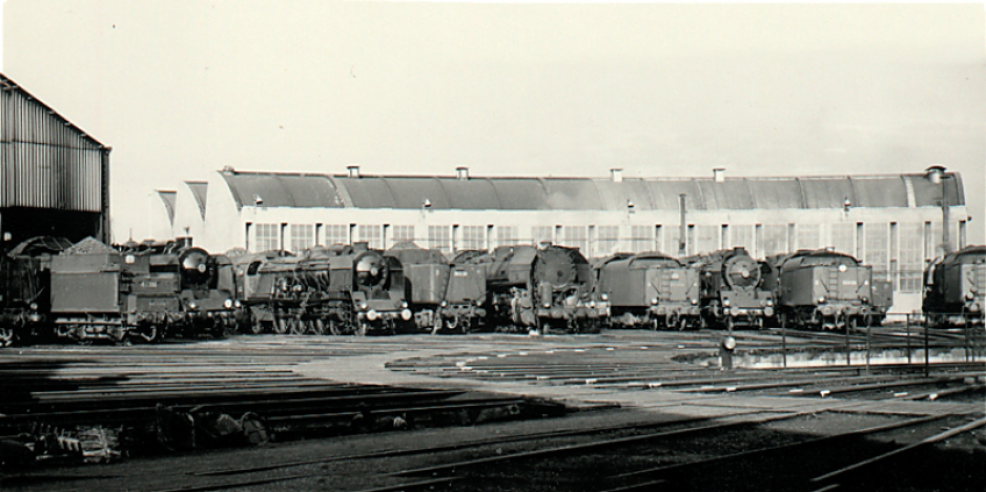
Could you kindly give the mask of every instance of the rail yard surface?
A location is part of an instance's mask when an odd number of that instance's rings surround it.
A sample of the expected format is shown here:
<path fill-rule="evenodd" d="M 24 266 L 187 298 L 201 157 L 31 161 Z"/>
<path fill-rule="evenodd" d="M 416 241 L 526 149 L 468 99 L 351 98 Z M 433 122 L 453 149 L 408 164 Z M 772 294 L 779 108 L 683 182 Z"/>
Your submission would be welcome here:
<path fill-rule="evenodd" d="M 661 487 L 691 490 L 981 490 L 985 482 L 986 344 L 981 331 L 909 331 L 902 327 L 886 327 L 849 335 L 768 330 L 734 332 L 736 350 L 723 351 L 724 331 L 666 332 L 609 329 L 600 334 L 529 336 L 498 334 L 375 337 L 239 336 L 224 340 L 123 347 L 46 345 L 0 351 L 0 427 L 8 443 L 24 432 L 54 435 L 62 447 L 74 442 L 88 450 L 84 461 L 49 452 L 50 458 L 5 467 L 0 485 L 4 491 L 371 490 L 651 490 Z M 189 422 L 235 422 L 236 433 L 224 433 L 222 424 L 188 433 Z"/>

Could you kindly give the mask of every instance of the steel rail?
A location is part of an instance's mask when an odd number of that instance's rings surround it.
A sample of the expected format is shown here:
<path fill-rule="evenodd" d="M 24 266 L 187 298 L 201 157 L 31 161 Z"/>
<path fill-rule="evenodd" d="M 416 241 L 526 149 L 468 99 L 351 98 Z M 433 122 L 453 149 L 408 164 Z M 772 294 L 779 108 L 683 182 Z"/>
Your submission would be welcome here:
<path fill-rule="evenodd" d="M 922 417 L 894 423 L 851 431 L 789 444 L 764 448 L 760 448 L 686 463 L 681 463 L 650 468 L 605 477 L 609 479 L 614 480 L 667 471 L 707 465 L 708 464 L 766 453 L 822 443 L 833 440 L 888 431 L 908 427 L 915 426 L 953 416 L 955 414 L 941 414 Z"/>
<path fill-rule="evenodd" d="M 788 419 L 810 414 L 815 412 L 795 412 L 756 420 L 732 422 L 677 430 L 658 433 L 617 438 L 586 443 L 575 444 L 552 448 L 521 452 L 502 456 L 498 456 L 476 459 L 453 463 L 400 471 L 389 473 L 394 476 L 403 476 L 430 473 L 434 474 L 451 471 L 459 468 L 500 462 L 532 457 L 539 457 L 618 445 L 644 442 L 649 440 L 719 429 L 760 424 L 773 421 Z"/>
<path fill-rule="evenodd" d="M 954 429 L 931 436 L 922 440 L 883 454 L 864 460 L 854 464 L 810 479 L 811 482 L 821 482 L 886 459 L 916 448 L 925 445 L 933 443 L 967 432 L 986 425 L 986 417 L 972 422 Z"/>
<path fill-rule="evenodd" d="M 522 434 L 511 436 L 476 440 L 446 445 L 407 449 L 387 450 L 375 452 L 351 455 L 344 455 L 314 460 L 308 460 L 238 469 L 218 469 L 199 472 L 191 472 L 192 475 L 223 475 L 267 471 L 275 469 L 333 462 L 347 460 L 409 456 L 461 450 L 471 448 L 526 441 L 596 434 L 626 430 L 667 427 L 705 421 L 714 420 L 716 417 L 689 417 L 676 420 L 664 422 L 621 424 L 613 426 L 597 427 L 586 429 L 580 428 Z M 762 411 L 753 411 L 749 415 L 763 413 Z"/>

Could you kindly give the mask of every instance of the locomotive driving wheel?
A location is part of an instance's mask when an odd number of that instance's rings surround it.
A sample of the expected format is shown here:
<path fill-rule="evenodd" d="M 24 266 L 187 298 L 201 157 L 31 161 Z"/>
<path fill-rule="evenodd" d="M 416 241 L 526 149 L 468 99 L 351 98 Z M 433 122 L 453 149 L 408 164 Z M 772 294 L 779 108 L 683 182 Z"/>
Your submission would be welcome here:
<path fill-rule="evenodd" d="M 283 317 L 278 316 L 275 320 L 273 328 L 274 333 L 279 334 L 285 334 L 289 332 L 290 327 L 287 319 Z"/>
<path fill-rule="evenodd" d="M 302 335 L 306 333 L 306 326 L 305 321 L 296 316 L 293 316 L 288 319 L 289 330 L 291 334 L 296 335 Z"/>
<path fill-rule="evenodd" d="M 16 334 L 14 328 L 4 327 L 0 327 L 0 347 L 10 347 L 15 343 L 16 339 Z"/>
<path fill-rule="evenodd" d="M 322 317 L 316 317 L 313 321 L 314 330 L 313 330 L 316 335 L 325 335 L 329 333 L 330 327 L 332 322 L 330 320 L 328 327 Z"/>

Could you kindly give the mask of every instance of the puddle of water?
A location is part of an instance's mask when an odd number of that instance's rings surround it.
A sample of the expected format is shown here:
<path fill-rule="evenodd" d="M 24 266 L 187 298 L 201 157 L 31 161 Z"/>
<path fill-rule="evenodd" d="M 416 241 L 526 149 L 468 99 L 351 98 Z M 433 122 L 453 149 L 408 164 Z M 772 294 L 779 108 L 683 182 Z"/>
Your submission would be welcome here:
<path fill-rule="evenodd" d="M 789 351 L 786 356 L 786 368 L 800 368 L 838 366 L 847 366 L 846 351 L 833 350 L 822 352 L 797 352 Z M 775 353 L 735 353 L 732 360 L 734 368 L 763 369 L 785 368 L 785 355 L 779 352 Z M 869 353 L 869 365 L 924 364 L 925 356 L 923 349 L 912 349 L 910 360 L 905 349 L 894 349 Z M 945 351 L 937 350 L 929 354 L 929 363 L 986 362 L 986 356 L 980 353 L 975 354 L 962 348 Z M 720 359 L 718 355 L 695 358 L 692 363 L 709 367 L 720 367 Z M 864 351 L 851 351 L 849 363 L 854 366 L 862 366 L 866 364 L 868 354 Z"/>

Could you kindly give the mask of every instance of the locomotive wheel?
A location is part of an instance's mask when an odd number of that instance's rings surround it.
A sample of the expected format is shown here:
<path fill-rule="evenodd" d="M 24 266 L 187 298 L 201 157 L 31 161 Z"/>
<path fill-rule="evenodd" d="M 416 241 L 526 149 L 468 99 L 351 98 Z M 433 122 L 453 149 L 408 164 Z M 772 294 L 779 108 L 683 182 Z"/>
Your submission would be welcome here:
<path fill-rule="evenodd" d="M 302 335 L 306 333 L 306 326 L 305 321 L 298 318 L 291 318 L 289 321 L 290 333 L 294 335 Z"/>
<path fill-rule="evenodd" d="M 330 334 L 338 336 L 342 334 L 340 322 L 333 319 L 328 319 L 328 329 Z"/>
<path fill-rule="evenodd" d="M 8 347 L 12 346 L 15 342 L 17 337 L 15 332 L 13 328 L 0 327 L 0 347 Z"/>
<path fill-rule="evenodd" d="M 359 320 L 361 321 L 357 321 L 355 335 L 360 337 L 365 336 L 368 334 L 370 330 L 369 323 Z"/>
<path fill-rule="evenodd" d="M 273 329 L 274 333 L 282 335 L 288 333 L 289 329 L 289 325 L 287 319 L 283 318 L 277 318 L 274 323 Z"/>
<path fill-rule="evenodd" d="M 258 335 L 264 333 L 265 329 L 265 322 L 251 317 L 248 327 L 249 333 L 254 335 Z"/>
<path fill-rule="evenodd" d="M 315 318 L 313 322 L 314 324 L 314 333 L 317 335 L 326 335 L 328 332 L 326 325 L 322 318 Z"/>

